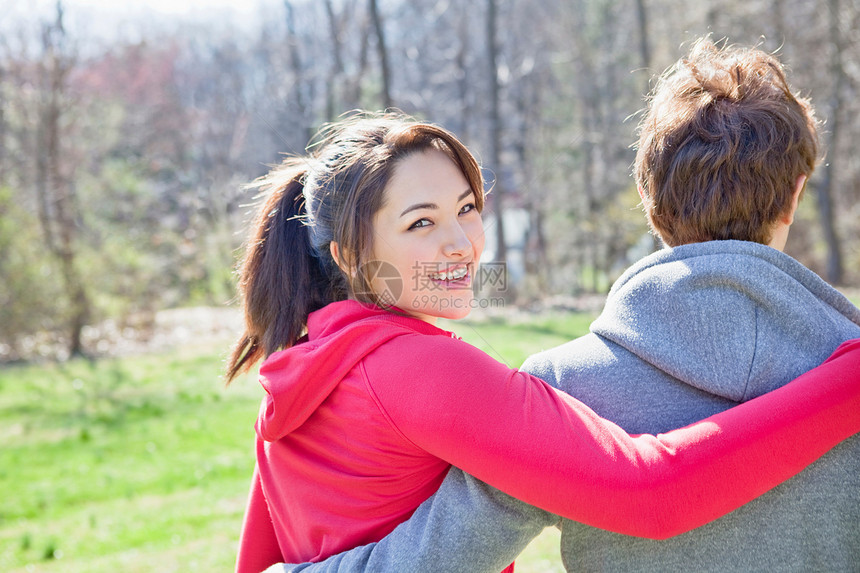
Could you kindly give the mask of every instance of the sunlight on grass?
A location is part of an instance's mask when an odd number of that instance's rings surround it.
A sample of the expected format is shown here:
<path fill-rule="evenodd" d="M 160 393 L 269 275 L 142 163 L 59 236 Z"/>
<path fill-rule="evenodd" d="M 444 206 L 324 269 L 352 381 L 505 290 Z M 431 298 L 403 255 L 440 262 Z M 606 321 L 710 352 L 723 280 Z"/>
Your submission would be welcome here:
<path fill-rule="evenodd" d="M 564 568 L 561 562 L 559 547 L 561 533 L 556 527 L 544 529 L 544 532 L 532 541 L 515 562 L 515 573 L 564 573 Z"/>
<path fill-rule="evenodd" d="M 191 559 L 204 560 L 219 570 L 232 570 L 238 531 L 253 462 L 253 424 L 261 395 L 255 384 L 240 383 L 226 391 L 220 379 L 220 356 L 193 357 L 147 356 L 91 363 L 82 360 L 57 365 L 0 368 L 0 435 L 9 436 L 0 452 L 0 489 L 17 493 L 0 497 L 0 571 L 38 571 L 114 571 L 115 566 L 97 564 L 110 555 L 135 551 L 157 555 L 182 552 L 182 546 L 209 538 L 207 556 L 184 555 L 177 570 L 189 570 Z M 165 571 L 160 561 L 150 561 L 148 567 L 121 567 L 125 570 Z M 213 564 L 211 553 L 218 555 L 219 564 Z"/>

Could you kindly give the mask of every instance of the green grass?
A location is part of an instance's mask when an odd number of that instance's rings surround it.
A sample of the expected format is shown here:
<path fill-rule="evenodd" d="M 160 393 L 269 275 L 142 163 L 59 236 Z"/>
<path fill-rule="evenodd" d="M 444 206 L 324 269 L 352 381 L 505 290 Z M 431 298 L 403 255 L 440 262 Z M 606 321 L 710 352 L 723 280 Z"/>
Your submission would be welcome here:
<path fill-rule="evenodd" d="M 224 346 L 203 354 L 198 351 L 90 362 L 79 360 L 59 365 L 0 367 L 0 570 L 7 572 L 109 572 L 231 571 L 253 463 L 253 426 L 262 392 L 251 377 L 224 388 L 220 376 Z M 592 316 L 568 314 L 524 320 L 449 323 L 444 326 L 514 367 L 530 354 L 561 343 L 585 332 Z M 557 535 L 549 530 L 518 561 L 518 571 L 529 573 L 563 571 L 558 563 Z"/>
<path fill-rule="evenodd" d="M 210 564 L 218 570 L 229 570 L 253 460 L 253 425 L 260 394 L 253 385 L 240 383 L 226 391 L 219 380 L 220 359 L 217 355 L 188 357 L 178 354 L 96 362 L 75 361 L 62 365 L 4 368 L 0 373 L 0 431 L 4 445 L 0 453 L 0 537 L 0 571 L 112 571 L 121 566 L 125 571 L 188 571 Z"/>

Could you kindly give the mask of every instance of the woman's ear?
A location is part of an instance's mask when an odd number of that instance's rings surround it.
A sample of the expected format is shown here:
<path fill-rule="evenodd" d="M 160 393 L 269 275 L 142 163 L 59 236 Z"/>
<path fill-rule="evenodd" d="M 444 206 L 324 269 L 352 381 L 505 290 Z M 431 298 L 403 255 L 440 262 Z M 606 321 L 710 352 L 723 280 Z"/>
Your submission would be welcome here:
<path fill-rule="evenodd" d="M 333 259 L 337 266 L 348 276 L 355 276 L 355 271 L 351 267 L 349 263 L 346 259 L 342 259 L 339 244 L 334 241 L 330 241 L 330 252 Z"/>

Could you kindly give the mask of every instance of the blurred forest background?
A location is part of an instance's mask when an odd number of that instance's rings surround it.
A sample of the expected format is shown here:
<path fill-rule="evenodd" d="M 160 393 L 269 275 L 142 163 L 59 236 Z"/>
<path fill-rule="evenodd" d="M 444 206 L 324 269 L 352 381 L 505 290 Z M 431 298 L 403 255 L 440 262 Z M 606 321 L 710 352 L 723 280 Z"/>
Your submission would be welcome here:
<path fill-rule="evenodd" d="M 234 297 L 234 263 L 251 197 L 241 188 L 286 153 L 301 153 L 317 127 L 351 109 L 398 108 L 453 129 L 479 157 L 493 185 L 486 222 L 492 260 L 507 261 L 518 302 L 604 291 L 627 265 L 654 249 L 630 174 L 639 115 L 653 78 L 685 53 L 691 41 L 702 35 L 774 51 L 789 68 L 794 89 L 812 98 L 824 127 L 826 158 L 812 178 L 786 251 L 843 288 L 860 285 L 860 103 L 860 0 L 426 0 L 261 0 L 240 12 L 225 10 L 179 18 L 144 12 L 116 20 L 123 3 L 115 3 L 110 22 L 70 0 L 39 6 L 13 0 L 0 19 L 0 361 L 102 353 L 105 334 L 147 330 L 159 309 L 229 304 Z"/>

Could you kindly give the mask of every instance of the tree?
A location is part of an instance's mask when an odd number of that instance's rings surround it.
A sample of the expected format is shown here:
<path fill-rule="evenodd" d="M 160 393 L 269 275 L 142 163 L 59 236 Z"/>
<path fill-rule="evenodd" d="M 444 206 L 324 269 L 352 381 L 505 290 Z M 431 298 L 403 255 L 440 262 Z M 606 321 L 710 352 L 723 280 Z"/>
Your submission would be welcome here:
<path fill-rule="evenodd" d="M 499 111 L 500 105 L 500 86 L 498 61 L 497 29 L 498 25 L 497 4 L 496 0 L 487 0 L 486 29 L 487 60 L 489 83 L 489 150 L 490 164 L 495 172 L 495 176 L 493 193 L 490 195 L 494 217 L 496 244 L 495 260 L 503 264 L 507 263 L 507 250 L 505 238 L 505 210 L 504 203 L 505 197 L 504 180 L 500 177 L 502 167 L 501 158 L 502 136 L 502 122 Z"/>
<path fill-rule="evenodd" d="M 36 139 L 36 193 L 39 199 L 39 216 L 46 246 L 59 263 L 67 297 L 69 313 L 68 336 L 68 351 L 71 356 L 83 355 L 82 332 L 90 317 L 90 299 L 78 265 L 78 225 L 80 218 L 75 194 L 73 165 L 65 159 L 62 145 L 64 116 L 67 111 L 65 98 L 68 75 L 74 64 L 74 56 L 68 49 L 66 34 L 63 22 L 63 6 L 59 0 L 56 5 L 56 20 L 44 25 L 42 33 L 42 59 L 40 63 L 41 97 Z"/>
<path fill-rule="evenodd" d="M 6 115 L 7 101 L 7 96 L 5 92 L 6 80 L 6 75 L 5 62 L 0 61 L 0 187 L 4 186 L 6 182 L 7 154 L 7 120 Z"/>
<path fill-rule="evenodd" d="M 376 37 L 378 57 L 380 62 L 382 87 L 381 88 L 381 98 L 383 107 L 388 108 L 392 107 L 391 84 L 391 77 L 388 53 L 384 30 L 383 22 L 379 12 L 377 0 L 369 0 L 369 5 L 371 17 Z"/>
<path fill-rule="evenodd" d="M 298 114 L 305 126 L 305 139 L 308 140 L 312 137 L 314 130 L 312 123 L 308 118 L 310 117 L 309 106 L 304 94 L 304 89 L 309 83 L 305 78 L 304 69 L 299 48 L 301 43 L 297 33 L 293 7 L 290 0 L 284 0 L 287 36 L 287 44 L 289 48 L 290 64 L 295 83 L 295 102 Z"/>
<path fill-rule="evenodd" d="M 832 159 L 838 155 L 837 143 L 843 105 L 843 94 L 847 79 L 842 59 L 843 55 L 842 34 L 840 27 L 840 0 L 829 0 L 828 7 L 831 50 L 830 61 L 830 69 L 833 85 L 827 105 L 828 121 L 827 147 L 831 160 L 825 163 L 822 176 L 815 188 L 815 197 L 817 202 L 820 221 L 827 247 L 826 268 L 826 277 L 829 282 L 839 284 L 843 279 L 843 269 L 841 245 L 836 229 L 833 202 L 833 183 L 835 175 L 834 170 L 837 163 Z"/>

